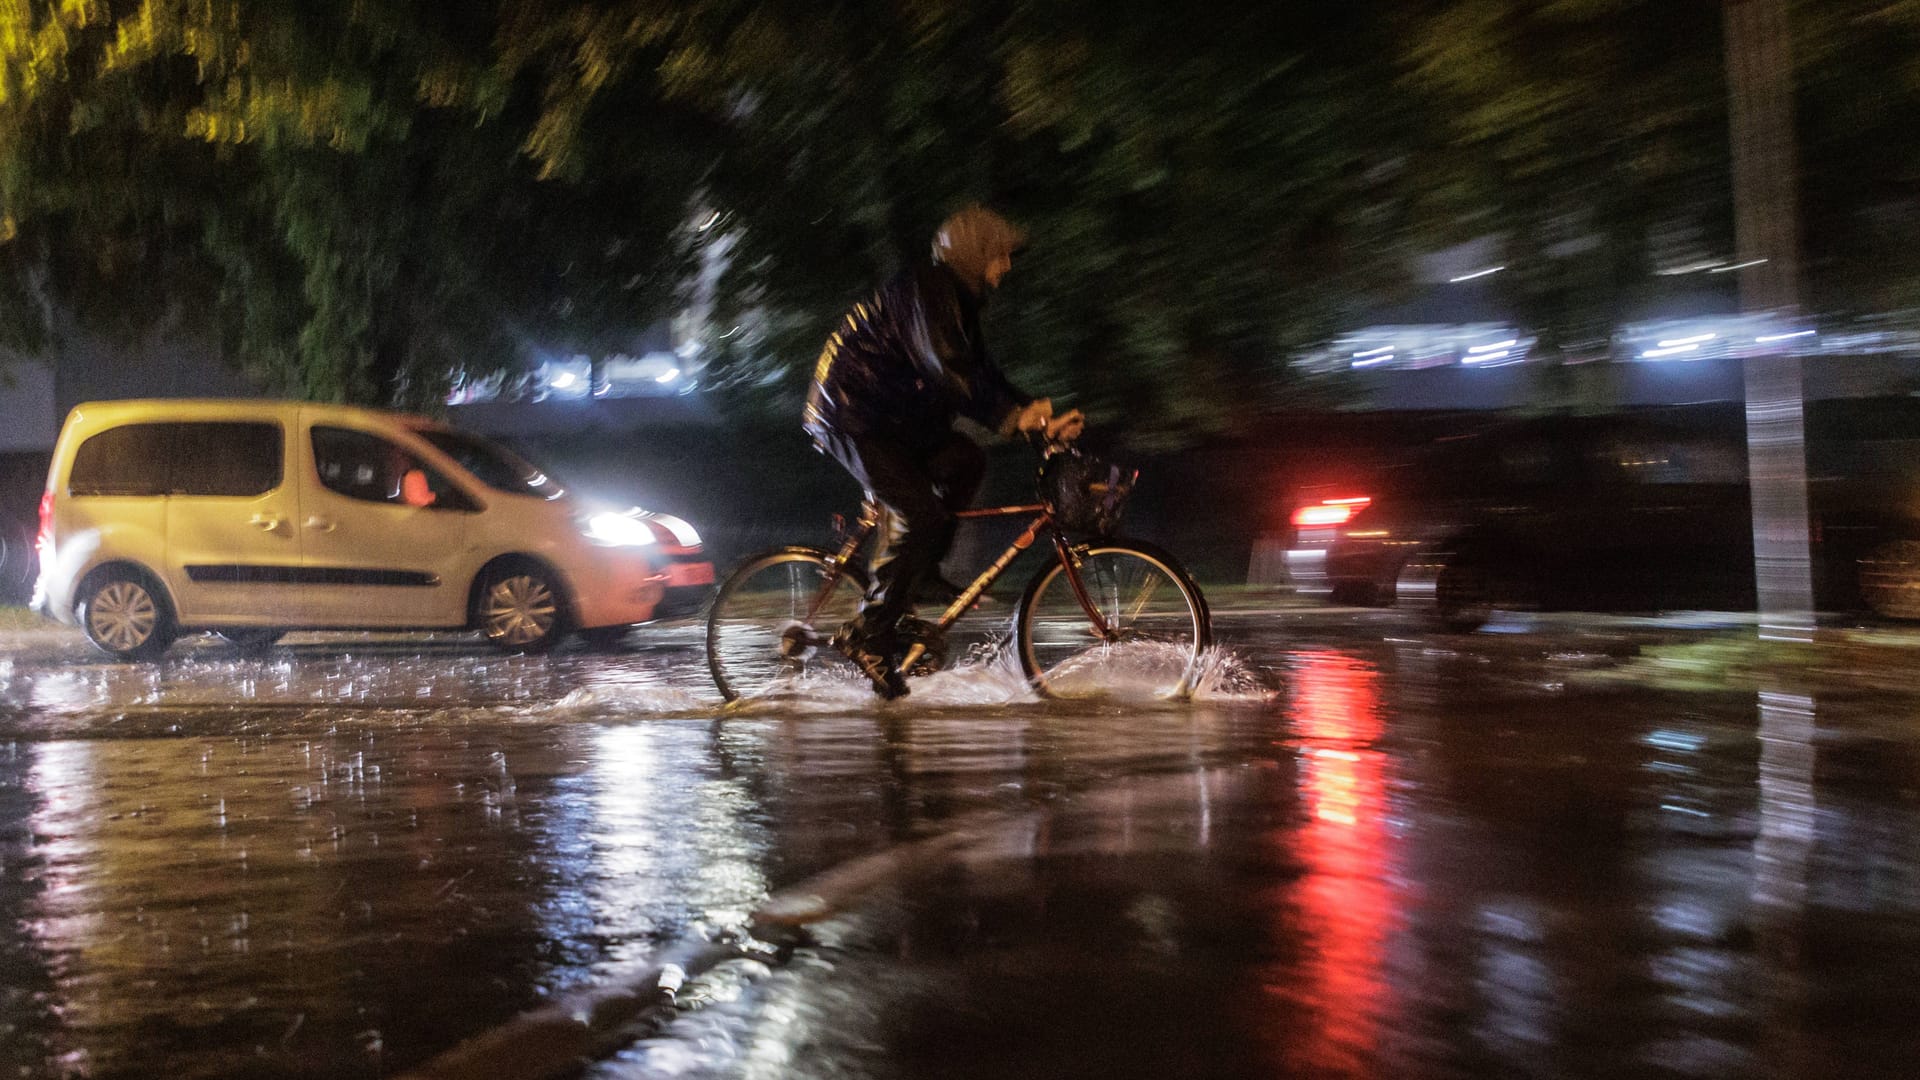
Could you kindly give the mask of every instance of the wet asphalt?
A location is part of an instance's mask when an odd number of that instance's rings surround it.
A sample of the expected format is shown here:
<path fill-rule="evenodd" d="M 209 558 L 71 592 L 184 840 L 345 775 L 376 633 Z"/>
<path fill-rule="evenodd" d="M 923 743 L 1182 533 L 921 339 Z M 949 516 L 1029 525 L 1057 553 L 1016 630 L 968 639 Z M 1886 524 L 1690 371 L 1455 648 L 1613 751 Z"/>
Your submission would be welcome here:
<path fill-rule="evenodd" d="M 1464 638 L 1433 634 L 1409 613 L 1242 604 L 1217 618 L 1224 651 L 1197 701 L 1036 702 L 981 641 L 972 660 L 882 707 L 851 681 L 804 701 L 722 710 L 691 623 L 643 629 L 616 650 L 505 659 L 462 637 L 296 636 L 262 660 L 237 659 L 212 640 L 184 643 L 155 667 L 100 663 L 72 634 L 10 634 L 0 666 L 0 1074 L 36 1077 L 359 1077 L 429 1070 L 465 1041 L 703 946 L 720 960 L 633 1016 L 585 1068 L 593 1077 L 1418 1076 L 1911 1076 L 1920 1066 L 1920 700 L 1903 676 L 1920 649 L 1843 653 L 1816 678 L 1729 663 L 1715 644 L 1751 635 L 1736 620 L 1540 618 Z M 1646 658 L 1691 650 L 1706 658 L 1675 681 Z M 819 901 L 804 918 L 769 924 L 769 904 Z"/>

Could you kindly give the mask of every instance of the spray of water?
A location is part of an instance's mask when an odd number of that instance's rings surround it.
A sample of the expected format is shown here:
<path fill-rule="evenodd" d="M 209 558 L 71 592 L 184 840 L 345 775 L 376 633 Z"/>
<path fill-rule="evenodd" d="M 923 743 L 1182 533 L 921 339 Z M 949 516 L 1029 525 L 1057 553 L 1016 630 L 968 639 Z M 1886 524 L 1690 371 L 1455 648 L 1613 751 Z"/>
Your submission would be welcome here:
<path fill-rule="evenodd" d="M 848 666 L 838 666 L 779 683 L 766 694 L 733 703 L 728 712 L 738 715 L 838 713 L 893 707 L 963 711 L 1019 704 L 1044 704 L 1051 710 L 1077 711 L 1088 705 L 1177 708 L 1190 704 L 1260 704 L 1277 695 L 1267 674 L 1230 649 L 1215 647 L 1204 651 L 1187 679 L 1187 693 L 1178 696 L 1167 691 L 1179 684 L 1189 654 L 1178 644 L 1142 641 L 1089 650 L 1055 667 L 1048 674 L 1048 696 L 1037 694 L 1004 638 L 974 644 L 956 665 L 911 681 L 912 696 L 896 706 L 876 699 L 868 683 Z"/>

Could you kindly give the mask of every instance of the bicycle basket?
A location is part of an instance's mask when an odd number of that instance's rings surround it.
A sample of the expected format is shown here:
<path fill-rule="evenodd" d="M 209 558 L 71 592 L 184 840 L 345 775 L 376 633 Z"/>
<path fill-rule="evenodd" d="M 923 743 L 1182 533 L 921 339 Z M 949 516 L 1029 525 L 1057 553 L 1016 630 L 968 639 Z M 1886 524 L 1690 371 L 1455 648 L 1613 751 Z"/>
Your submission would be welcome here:
<path fill-rule="evenodd" d="M 1040 495 L 1059 527 L 1067 532 L 1102 536 L 1111 535 L 1118 527 L 1125 505 L 1138 474 L 1137 470 L 1128 470 L 1077 451 L 1065 451 L 1051 456 L 1042 466 L 1039 479 Z"/>

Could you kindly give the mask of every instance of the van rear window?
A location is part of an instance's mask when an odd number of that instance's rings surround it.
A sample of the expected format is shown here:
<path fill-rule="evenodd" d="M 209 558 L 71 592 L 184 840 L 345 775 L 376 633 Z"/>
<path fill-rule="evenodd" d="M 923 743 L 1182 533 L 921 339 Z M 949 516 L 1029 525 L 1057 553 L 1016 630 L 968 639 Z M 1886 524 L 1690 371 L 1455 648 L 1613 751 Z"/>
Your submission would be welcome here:
<path fill-rule="evenodd" d="M 77 450 L 69 476 L 68 491 L 75 496 L 138 496 L 173 495 L 242 497 L 262 494 L 280 486 L 283 467 L 283 433 L 277 424 L 249 422 L 134 423 L 104 431 L 85 440 Z"/>

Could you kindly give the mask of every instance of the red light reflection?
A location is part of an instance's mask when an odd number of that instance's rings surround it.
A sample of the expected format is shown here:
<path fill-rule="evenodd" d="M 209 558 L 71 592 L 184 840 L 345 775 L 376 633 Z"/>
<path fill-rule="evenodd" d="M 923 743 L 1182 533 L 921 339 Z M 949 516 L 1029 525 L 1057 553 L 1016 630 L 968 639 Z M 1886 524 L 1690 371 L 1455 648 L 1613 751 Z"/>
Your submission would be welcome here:
<path fill-rule="evenodd" d="M 1370 663 L 1335 651 L 1312 651 L 1295 655 L 1289 692 L 1294 731 L 1304 744 L 1300 782 L 1307 815 L 1305 825 L 1275 833 L 1272 838 L 1305 867 L 1305 875 L 1286 889 L 1277 910 L 1289 922 L 1278 930 L 1296 946 L 1284 951 L 1290 958 L 1266 979 L 1268 993 L 1283 1000 L 1299 1015 L 1289 1016 L 1276 1051 L 1286 1072 L 1314 1075 L 1367 1073 L 1377 1064 L 1389 988 L 1382 969 L 1387 941 L 1400 916 L 1390 881 L 1390 836 L 1386 823 L 1385 759 L 1374 745 L 1383 732 L 1379 673 Z"/>

